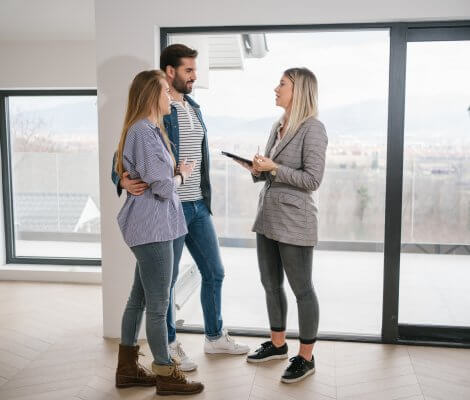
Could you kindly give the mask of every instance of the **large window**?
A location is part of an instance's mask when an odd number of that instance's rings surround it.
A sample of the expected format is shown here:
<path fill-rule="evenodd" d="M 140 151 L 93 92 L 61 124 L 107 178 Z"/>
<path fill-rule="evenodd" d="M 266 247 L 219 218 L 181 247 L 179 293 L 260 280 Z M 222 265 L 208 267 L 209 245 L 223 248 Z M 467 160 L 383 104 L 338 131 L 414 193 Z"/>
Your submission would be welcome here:
<path fill-rule="evenodd" d="M 380 335 L 383 273 L 383 254 L 385 191 L 389 51 L 389 30 L 352 30 L 351 31 L 208 35 L 170 36 L 170 43 L 182 42 L 201 49 L 199 77 L 202 81 L 192 94 L 201 106 L 208 130 L 211 153 L 211 181 L 213 189 L 213 214 L 221 245 L 222 256 L 226 270 L 223 304 L 225 324 L 242 328 L 267 328 L 267 319 L 264 292 L 260 283 L 252 229 L 262 184 L 254 184 L 246 170 L 220 154 L 221 149 L 252 158 L 258 148 L 264 149 L 272 125 L 282 114 L 282 109 L 276 107 L 274 89 L 287 67 L 306 66 L 315 73 L 319 82 L 320 120 L 325 124 L 329 140 L 326 171 L 321 188 L 315 195 L 320 214 L 319 239 L 329 244 L 328 250 L 316 251 L 314 257 L 314 284 L 322 306 L 321 332 L 343 332 Z M 196 291 L 178 314 L 188 325 L 200 325 L 203 320 Z M 298 330 L 295 296 L 288 288 L 289 309 L 288 330 Z M 235 306 L 245 310 L 242 314 L 236 311 Z"/>
<path fill-rule="evenodd" d="M 401 257 L 400 322 L 407 323 L 455 326 L 470 326 L 470 299 L 468 287 L 470 280 L 470 264 L 468 255 L 470 250 L 470 36 L 468 41 L 408 42 L 406 96 L 402 242 L 415 244 L 425 250 L 419 254 L 404 252 Z"/>
<path fill-rule="evenodd" d="M 329 141 L 325 178 L 315 197 L 320 212 L 319 243 L 314 253 L 314 282 L 320 301 L 320 333 L 382 336 L 382 341 L 433 340 L 470 342 L 469 293 L 465 284 L 470 280 L 470 200 L 469 196 L 470 150 L 470 80 L 470 21 L 451 23 L 417 23 L 377 24 L 302 28 L 292 27 L 254 27 L 247 32 L 242 28 L 162 28 L 162 44 L 183 43 L 200 50 L 198 85 L 193 94 L 201 105 L 209 131 L 212 166 L 213 208 L 226 274 L 224 286 L 223 311 L 225 325 L 250 330 L 268 329 L 264 292 L 259 281 L 254 236 L 251 231 L 261 186 L 253 184 L 247 172 L 219 153 L 223 149 L 251 158 L 258 148 L 263 149 L 271 126 L 283 112 L 275 107 L 273 90 L 285 68 L 307 66 L 317 75 L 319 83 L 320 120 L 326 125 Z M 196 290 L 184 300 L 178 313 L 179 326 L 202 326 L 203 320 L 198 296 Z M 295 332 L 298 328 L 295 298 L 286 283 L 289 305 L 288 329 Z"/>
<path fill-rule="evenodd" d="M 4 192 L 6 215 L 8 229 L 6 233 L 9 261 L 63 263 L 65 258 L 71 262 L 97 264 L 101 256 L 98 166 L 98 144 L 96 94 L 88 92 L 15 92 L 3 93 L 2 99 L 4 114 L 2 137 L 4 180 L 9 190 Z"/>

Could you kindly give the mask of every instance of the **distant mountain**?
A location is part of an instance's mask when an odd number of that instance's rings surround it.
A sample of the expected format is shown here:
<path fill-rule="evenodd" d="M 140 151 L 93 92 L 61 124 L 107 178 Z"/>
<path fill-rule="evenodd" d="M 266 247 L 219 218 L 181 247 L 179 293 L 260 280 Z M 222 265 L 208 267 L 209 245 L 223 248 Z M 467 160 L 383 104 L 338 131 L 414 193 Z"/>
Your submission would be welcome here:
<path fill-rule="evenodd" d="M 470 119 L 467 110 L 468 105 L 462 102 L 462 106 L 456 107 L 449 103 L 443 102 L 439 95 L 417 101 L 410 99 L 407 109 L 410 115 L 406 122 L 406 127 L 408 135 L 418 138 L 430 137 L 441 138 L 449 134 L 453 138 L 470 138 Z M 375 138 L 383 138 L 387 129 L 387 103 L 382 101 L 369 101 L 326 109 L 321 109 L 319 118 L 325 125 L 330 138 L 345 136 Z M 40 116 L 47 124 L 53 135 L 62 133 L 82 135 L 95 135 L 97 130 L 97 111 L 95 102 L 79 102 L 81 103 L 59 105 L 48 109 L 43 109 L 39 112 L 23 112 L 26 117 Z M 272 117 L 255 119 L 237 118 L 226 116 L 211 116 L 207 109 L 204 115 L 205 122 L 212 137 L 230 137 L 247 135 L 253 138 L 265 138 L 269 132 L 276 117 Z"/>
<path fill-rule="evenodd" d="M 22 111 L 23 117 L 34 119 L 39 118 L 44 121 L 48 131 L 53 135 L 59 135 L 65 133 L 69 135 L 74 134 L 85 136 L 96 136 L 98 128 L 97 108 L 95 102 L 89 101 L 85 101 L 71 104 L 63 104 L 48 108 L 42 109 L 38 111 Z"/>
<path fill-rule="evenodd" d="M 375 136 L 379 137 L 383 136 L 387 129 L 387 115 L 388 111 L 386 102 L 376 101 L 369 101 L 367 102 L 321 110 L 320 111 L 319 119 L 325 124 L 329 137 L 345 136 L 366 137 Z"/>
<path fill-rule="evenodd" d="M 349 106 L 339 107 L 322 111 L 319 118 L 326 125 L 329 137 L 335 137 L 345 135 L 363 136 L 380 135 L 387 129 L 387 122 L 386 117 L 387 113 L 386 104 L 379 102 L 368 102 Z M 219 116 L 215 117 L 205 114 L 205 121 L 211 135 L 229 137 L 236 135 L 246 135 L 264 138 L 270 131 L 277 117 L 254 119 L 241 119 Z"/>
<path fill-rule="evenodd" d="M 263 138 L 268 135 L 274 121 L 272 118 L 264 118 L 252 120 L 253 119 L 241 119 L 230 117 L 204 115 L 204 121 L 208 129 L 209 133 L 212 137 L 220 136 L 224 137 L 247 136 Z"/>
<path fill-rule="evenodd" d="M 408 137 L 423 138 L 470 138 L 470 117 L 464 103 L 459 109 L 447 103 L 443 104 L 442 99 L 432 97 L 415 104 L 411 102 L 407 110 L 410 115 L 406 120 L 406 126 Z M 342 136 L 353 136 L 359 138 L 384 138 L 387 130 L 388 121 L 387 117 L 388 109 L 386 102 L 378 101 L 370 101 L 360 103 L 320 110 L 319 118 L 325 125 L 330 138 L 336 138 Z M 205 120 L 211 135 L 224 136 L 248 135 L 261 138 L 265 137 L 271 128 L 276 118 L 245 119 L 219 116 L 215 117 L 211 116 L 206 113 Z"/>

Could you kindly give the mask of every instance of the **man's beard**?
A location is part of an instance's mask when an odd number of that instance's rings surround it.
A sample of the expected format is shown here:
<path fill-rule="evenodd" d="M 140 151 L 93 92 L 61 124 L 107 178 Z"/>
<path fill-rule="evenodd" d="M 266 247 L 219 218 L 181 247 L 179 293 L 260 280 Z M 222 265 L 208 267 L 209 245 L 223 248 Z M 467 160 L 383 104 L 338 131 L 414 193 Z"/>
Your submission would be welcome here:
<path fill-rule="evenodd" d="M 194 81 L 191 81 L 185 82 L 177 76 L 176 75 L 173 82 L 173 86 L 176 91 L 183 94 L 190 94 L 192 90 L 192 89 L 187 86 L 187 83 L 192 82 Z"/>

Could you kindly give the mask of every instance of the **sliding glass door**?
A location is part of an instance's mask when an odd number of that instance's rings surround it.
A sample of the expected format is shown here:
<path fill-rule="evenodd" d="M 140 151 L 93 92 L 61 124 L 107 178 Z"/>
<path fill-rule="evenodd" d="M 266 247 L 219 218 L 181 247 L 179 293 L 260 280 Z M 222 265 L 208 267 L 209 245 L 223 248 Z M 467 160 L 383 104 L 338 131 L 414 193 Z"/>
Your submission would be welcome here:
<path fill-rule="evenodd" d="M 192 34 L 169 35 L 169 43 L 183 43 L 198 49 L 198 78 L 193 96 L 200 105 L 207 125 L 211 157 L 211 178 L 213 190 L 213 216 L 220 241 L 226 276 L 224 285 L 223 312 L 226 325 L 241 329 L 268 329 L 264 289 L 260 283 L 252 225 L 255 218 L 261 184 L 254 184 L 247 171 L 220 153 L 222 149 L 251 159 L 258 149 L 263 150 L 273 123 L 281 117 L 283 110 L 275 106 L 274 90 L 286 68 L 304 66 L 315 72 L 319 82 L 320 120 L 325 124 L 329 140 L 325 175 L 321 187 L 315 195 L 319 211 L 319 234 L 321 242 L 314 256 L 314 283 L 321 305 L 320 332 L 337 334 L 343 333 L 380 336 L 382 315 L 383 248 L 384 228 L 389 56 L 389 29 L 363 29 L 365 30 L 279 32 Z M 180 309 L 179 318 L 185 326 L 203 325 L 198 289 Z M 286 283 L 289 304 L 288 329 L 295 332 L 299 328 L 295 297 Z"/>
<path fill-rule="evenodd" d="M 470 36 L 463 35 L 465 31 L 453 30 L 450 34 L 445 30 L 428 35 L 411 33 L 407 47 L 405 113 L 402 221 L 399 324 L 439 327 L 470 327 L 470 256 Z"/>

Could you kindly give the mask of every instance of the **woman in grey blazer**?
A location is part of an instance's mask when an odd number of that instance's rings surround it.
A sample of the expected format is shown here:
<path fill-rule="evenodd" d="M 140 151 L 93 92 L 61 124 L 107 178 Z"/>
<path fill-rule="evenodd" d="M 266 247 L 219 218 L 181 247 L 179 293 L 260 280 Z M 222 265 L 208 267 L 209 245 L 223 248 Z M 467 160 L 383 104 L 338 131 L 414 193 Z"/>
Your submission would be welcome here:
<path fill-rule="evenodd" d="M 313 192 L 319 188 L 324 173 L 326 149 L 328 141 L 324 125 L 317 118 L 317 81 L 315 75 L 307 68 L 293 68 L 285 71 L 276 90 L 276 104 L 285 110 L 283 117 L 273 125 L 264 156 L 257 154 L 253 160 L 253 166 L 243 165 L 252 171 L 254 181 L 266 181 L 260 193 L 258 210 L 253 229 L 257 234 L 257 251 L 261 280 L 266 293 L 267 305 L 271 331 L 271 340 L 264 343 L 246 359 L 250 362 L 261 362 L 272 359 L 287 358 L 287 345 L 285 341 L 287 302 L 283 286 L 284 272 L 296 297 L 298 307 L 300 348 L 297 356 L 292 358 L 281 379 L 285 383 L 298 382 L 314 372 L 314 359 L 312 354 L 318 328 L 319 314 L 319 306 L 312 282 L 312 266 L 313 248 L 317 243 L 317 210 L 313 198 Z"/>

